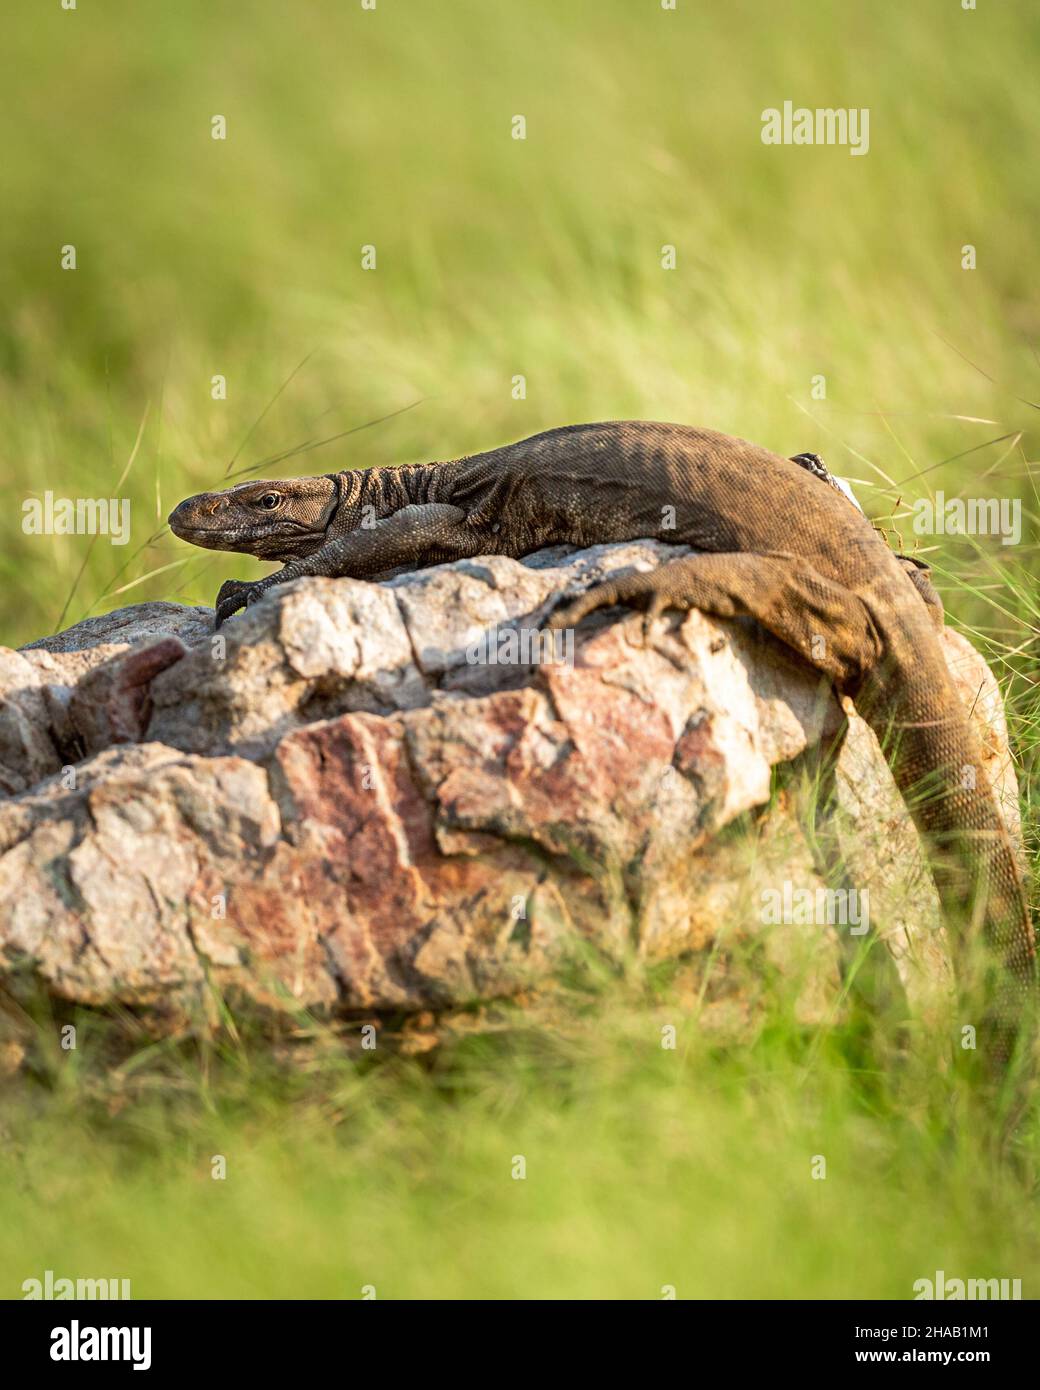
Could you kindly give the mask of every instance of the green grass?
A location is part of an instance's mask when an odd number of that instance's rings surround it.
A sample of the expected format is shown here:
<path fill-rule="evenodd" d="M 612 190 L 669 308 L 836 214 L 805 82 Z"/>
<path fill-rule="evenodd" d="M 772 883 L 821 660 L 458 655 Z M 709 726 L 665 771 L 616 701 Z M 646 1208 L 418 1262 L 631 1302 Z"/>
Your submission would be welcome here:
<path fill-rule="evenodd" d="M 935 1275 L 1022 1278 L 1027 1298 L 1040 1273 L 1040 1245 L 1029 1211 L 1039 1138 L 1034 1125 L 1002 1159 L 956 1111 L 970 1099 L 924 1075 L 864 1069 L 845 1037 L 815 1047 L 778 1016 L 750 1049 L 709 1050 L 688 1010 L 670 1006 L 667 987 L 652 996 L 630 985 L 606 990 L 559 1032 L 517 1030 L 473 1038 L 423 1061 L 392 1059 L 361 1067 L 328 1049 L 280 1071 L 255 1048 L 165 1051 L 129 1073 L 90 1080 L 98 1034 L 87 1033 L 82 1056 L 56 1061 L 45 1096 L 24 1094 L 13 1110 L 0 1203 L 0 1265 L 14 1285 L 49 1268 L 58 1276 L 130 1277 L 135 1297 L 360 1297 L 368 1284 L 382 1297 L 660 1298 L 669 1284 L 683 1298 L 910 1298 L 915 1280 Z M 661 1027 L 676 1024 L 676 1049 L 661 1048 Z M 217 1155 L 226 1159 L 226 1178 L 211 1176 Z"/>
<path fill-rule="evenodd" d="M 191 550 L 162 530 L 170 506 L 235 469 L 418 404 L 350 437 L 272 467 L 271 475 L 458 455 L 571 420 L 641 416 L 712 425 L 790 452 L 815 449 L 853 480 L 870 512 L 935 563 L 951 618 L 985 650 L 1006 687 L 1031 852 L 1038 826 L 1036 399 L 1040 398 L 1035 250 L 1040 201 L 1034 166 L 1040 17 L 1025 1 L 964 12 L 954 0 L 887 6 L 783 0 L 661 10 L 657 0 L 380 0 L 375 13 L 343 0 L 254 5 L 87 3 L 72 12 L 23 2 L 8 19 L 1 65 L 5 126 L 0 181 L 0 411 L 7 506 L 0 521 L 0 637 L 12 647 L 90 613 L 153 597 L 210 603 L 222 578 L 260 575 L 259 563 Z M 637 982 L 599 992 L 565 1042 L 550 1029 L 506 1049 L 469 1047 L 431 1064 L 326 1062 L 298 1077 L 269 1071 L 258 1048 L 144 1057 L 122 1091 L 91 1047 L 10 1090 L 0 1171 L 0 1265 L 8 1294 L 46 1267 L 76 1275 L 127 1274 L 138 1296 L 356 1295 L 364 1283 L 389 1296 L 656 1296 L 669 1283 L 683 1296 L 902 1296 L 933 1270 L 1023 1278 L 1026 1297 L 1040 1287 L 1035 1213 L 1036 1115 L 1026 1116 L 1008 1162 L 994 1163 L 981 1126 L 949 1125 L 956 1086 L 923 1068 L 875 1072 L 845 1046 L 802 1035 L 783 1009 L 753 1044 L 728 1056 L 705 1048 L 687 1016 L 679 1050 L 664 1053 L 648 1024 L 669 1001 Z M 935 491 L 1022 499 L 1022 544 L 913 537 L 909 507 Z M 763 146 L 759 114 L 787 99 L 808 106 L 869 106 L 871 152 Z M 132 498 L 131 544 L 23 534 L 22 503 L 29 495 L 110 496 Z M 228 1180 L 209 1179 L 211 1154 L 228 1154 Z M 209 138 L 213 114 L 228 118 L 227 141 Z M 829 1176 L 810 1180 L 811 1155 L 823 1153 Z M 364 244 L 377 246 L 378 269 L 360 269 Z M 210 398 L 213 375 L 227 377 L 227 401 Z M 527 117 L 527 140 L 509 138 L 515 114 Z M 528 1157 L 527 1179 L 509 1177 L 516 1153 Z M 59 268 L 64 245 L 76 246 L 77 270 Z M 960 268 L 966 243 L 977 247 L 977 270 Z M 676 246 L 677 269 L 660 268 L 664 244 Z"/>

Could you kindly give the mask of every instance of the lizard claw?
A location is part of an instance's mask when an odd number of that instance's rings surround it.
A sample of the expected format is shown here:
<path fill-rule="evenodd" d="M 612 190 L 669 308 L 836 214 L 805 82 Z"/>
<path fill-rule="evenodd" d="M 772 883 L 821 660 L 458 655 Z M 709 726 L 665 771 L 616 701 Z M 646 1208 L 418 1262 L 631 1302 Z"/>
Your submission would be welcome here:
<path fill-rule="evenodd" d="M 546 625 L 551 629 L 576 627 L 584 617 L 599 609 L 621 604 L 629 604 L 650 599 L 644 621 L 644 637 L 648 634 L 650 626 L 668 606 L 669 598 L 654 583 L 655 571 L 634 573 L 595 586 L 552 613 Z"/>
<path fill-rule="evenodd" d="M 602 606 L 608 606 L 615 601 L 602 592 L 611 586 L 599 585 L 566 602 L 561 598 L 557 606 L 551 613 L 546 622 L 546 627 L 551 630 L 569 629 L 577 626 L 585 616 Z"/>
<path fill-rule="evenodd" d="M 668 596 L 659 589 L 655 589 L 650 594 L 649 602 L 644 613 L 642 626 L 644 646 L 650 646 L 653 626 L 664 613 L 669 605 Z"/>
<path fill-rule="evenodd" d="M 253 595 L 257 582 L 227 580 L 222 584 L 215 601 L 214 629 L 218 630 L 227 619 L 240 609 L 255 601 L 259 595 Z"/>

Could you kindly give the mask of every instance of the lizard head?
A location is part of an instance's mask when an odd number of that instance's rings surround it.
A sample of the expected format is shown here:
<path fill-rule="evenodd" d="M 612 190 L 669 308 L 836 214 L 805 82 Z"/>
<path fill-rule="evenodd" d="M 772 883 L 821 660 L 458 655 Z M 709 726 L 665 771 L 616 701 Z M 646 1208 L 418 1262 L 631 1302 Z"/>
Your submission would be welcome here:
<path fill-rule="evenodd" d="M 250 554 L 266 560 L 286 561 L 310 555 L 326 541 L 326 530 L 340 502 L 340 484 L 335 475 L 292 479 L 283 482 L 247 481 L 222 491 L 206 492 L 185 499 L 169 514 L 168 521 L 174 535 L 201 547 Z"/>

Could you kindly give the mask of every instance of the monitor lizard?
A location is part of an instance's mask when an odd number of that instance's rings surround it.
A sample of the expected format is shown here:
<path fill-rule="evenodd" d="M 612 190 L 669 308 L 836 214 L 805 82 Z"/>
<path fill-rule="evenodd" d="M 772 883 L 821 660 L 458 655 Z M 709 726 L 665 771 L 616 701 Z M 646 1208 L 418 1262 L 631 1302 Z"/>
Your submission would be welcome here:
<path fill-rule="evenodd" d="M 226 581 L 216 597 L 216 625 L 273 587 L 309 575 L 380 579 L 400 570 L 489 554 L 520 557 L 556 543 L 581 546 L 648 537 L 691 546 L 697 553 L 599 584 L 552 613 L 550 626 L 573 626 L 598 608 L 645 603 L 649 623 L 669 607 L 751 617 L 824 674 L 874 730 L 924 843 L 950 929 L 952 955 L 963 996 L 981 1014 L 966 1016 L 990 1061 L 1006 1061 L 1033 1005 L 1036 977 L 1034 936 L 1018 861 L 981 764 L 980 746 L 950 681 L 936 632 L 944 617 L 923 565 L 895 554 L 814 454 L 786 458 L 742 439 L 685 425 L 632 421 L 570 425 L 475 455 L 445 461 L 372 468 L 274 482 L 252 481 L 187 498 L 169 516 L 172 532 L 197 545 L 281 561 L 283 568 L 255 582 Z"/>

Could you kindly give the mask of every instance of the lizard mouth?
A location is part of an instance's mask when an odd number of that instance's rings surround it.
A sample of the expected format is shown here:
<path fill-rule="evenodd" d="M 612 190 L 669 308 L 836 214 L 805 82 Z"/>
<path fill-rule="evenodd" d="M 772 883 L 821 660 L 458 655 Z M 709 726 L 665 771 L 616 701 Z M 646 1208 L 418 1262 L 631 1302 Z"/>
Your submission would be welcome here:
<path fill-rule="evenodd" d="M 237 530 L 233 532 L 212 528 L 196 527 L 179 524 L 175 526 L 171 524 L 171 529 L 177 537 L 200 547 L 222 550 L 235 549 L 243 542 L 250 542 L 261 539 L 256 533 L 246 530 Z"/>
<path fill-rule="evenodd" d="M 248 522 L 229 527 L 220 513 L 200 515 L 187 503 L 182 503 L 169 514 L 167 521 L 174 536 L 198 547 L 221 551 L 233 551 L 252 554 L 262 559 L 281 560 L 307 554 L 320 544 L 322 533 L 315 533 L 311 527 L 290 518 L 281 518 L 277 528 L 259 523 L 251 526 Z"/>
<path fill-rule="evenodd" d="M 219 518 L 215 518 L 207 525 L 188 509 L 186 503 L 180 503 L 169 515 L 167 520 L 171 530 L 178 538 L 209 548 L 226 548 L 227 541 L 236 541 L 241 538 L 252 538 L 256 533 L 256 529 L 247 527 L 229 528 L 225 525 L 221 525 Z"/>

